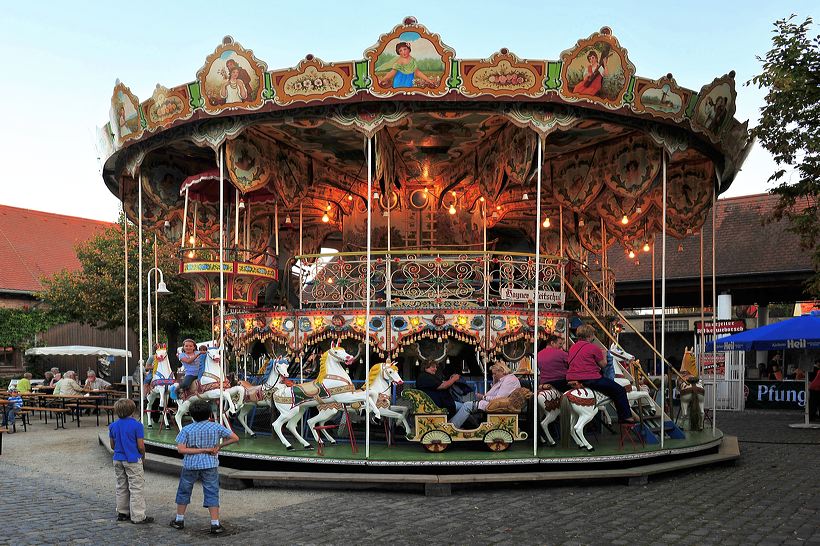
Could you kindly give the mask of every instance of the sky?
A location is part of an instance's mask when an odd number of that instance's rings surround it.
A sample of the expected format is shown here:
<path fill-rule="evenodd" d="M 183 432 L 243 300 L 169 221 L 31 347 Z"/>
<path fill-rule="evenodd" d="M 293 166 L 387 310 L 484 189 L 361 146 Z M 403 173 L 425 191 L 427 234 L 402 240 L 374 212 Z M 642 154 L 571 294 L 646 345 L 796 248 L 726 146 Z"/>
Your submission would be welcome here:
<path fill-rule="evenodd" d="M 195 80 L 196 72 L 225 35 L 231 35 L 272 69 L 294 67 L 308 52 L 326 61 L 352 61 L 410 14 L 456 51 L 457 58 L 486 58 L 505 46 L 522 58 L 557 60 L 561 52 L 604 26 L 610 26 L 641 76 L 656 78 L 671 72 L 679 84 L 697 91 L 715 78 L 735 69 L 738 95 L 736 119 L 755 125 L 765 92 L 744 84 L 761 69 L 757 58 L 770 50 L 773 22 L 794 13 L 801 17 L 816 15 L 817 1 L 690 1 L 686 3 L 620 2 L 483 1 L 347 2 L 287 2 L 247 0 L 241 3 L 145 1 L 131 3 L 86 1 L 30 1 L 5 3 L 0 18 L 0 47 L 7 62 L 0 81 L 0 156 L 4 167 L 0 179 L 0 204 L 110 221 L 116 220 L 120 204 L 102 183 L 95 145 L 97 127 L 106 124 L 115 79 L 120 78 L 141 101 L 149 98 L 158 82 L 168 87 Z M 776 167 L 769 154 L 757 145 L 725 197 L 767 192 L 767 179 Z"/>

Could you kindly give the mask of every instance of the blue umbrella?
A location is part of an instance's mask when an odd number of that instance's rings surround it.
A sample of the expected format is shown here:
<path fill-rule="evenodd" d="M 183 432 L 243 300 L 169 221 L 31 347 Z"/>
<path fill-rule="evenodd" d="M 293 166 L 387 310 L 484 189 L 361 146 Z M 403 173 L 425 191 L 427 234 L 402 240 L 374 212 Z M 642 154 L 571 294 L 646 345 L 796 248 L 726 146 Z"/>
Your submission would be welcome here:
<path fill-rule="evenodd" d="M 718 351 L 806 349 L 820 349 L 820 311 L 816 310 L 808 314 L 722 338 L 716 341 Z M 707 347 L 707 352 L 713 350 L 712 346 L 713 342 L 708 342 Z"/>

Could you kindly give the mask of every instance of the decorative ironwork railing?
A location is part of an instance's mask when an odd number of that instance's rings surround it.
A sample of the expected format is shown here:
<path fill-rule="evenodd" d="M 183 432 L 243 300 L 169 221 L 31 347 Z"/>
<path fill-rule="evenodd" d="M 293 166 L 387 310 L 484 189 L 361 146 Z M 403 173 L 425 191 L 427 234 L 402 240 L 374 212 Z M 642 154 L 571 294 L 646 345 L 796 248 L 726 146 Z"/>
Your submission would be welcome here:
<path fill-rule="evenodd" d="M 398 251 L 371 253 L 370 271 L 371 305 L 377 308 L 456 308 L 509 307 L 533 302 L 535 298 L 535 258 L 534 254 L 473 251 Z M 351 307 L 364 306 L 368 274 L 366 253 L 337 253 L 333 254 L 296 256 L 300 263 L 325 263 L 300 274 L 300 303 L 303 308 Z M 566 261 L 554 256 L 541 256 L 539 289 L 541 306 L 545 308 L 562 308 L 564 299 L 564 268 Z"/>

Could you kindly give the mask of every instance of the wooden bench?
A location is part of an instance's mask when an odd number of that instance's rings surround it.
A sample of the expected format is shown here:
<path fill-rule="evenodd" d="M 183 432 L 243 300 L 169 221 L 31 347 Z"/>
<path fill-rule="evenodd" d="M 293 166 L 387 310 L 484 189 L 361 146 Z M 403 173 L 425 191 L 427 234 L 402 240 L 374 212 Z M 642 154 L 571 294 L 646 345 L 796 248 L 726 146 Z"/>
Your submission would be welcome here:
<path fill-rule="evenodd" d="M 16 415 L 25 416 L 30 416 L 31 413 L 39 412 L 44 418 L 45 424 L 48 424 L 48 414 L 50 413 L 54 414 L 57 425 L 55 429 L 65 428 L 65 415 L 70 412 L 70 410 L 63 408 L 47 406 L 22 406 Z M 23 419 L 24 431 L 27 431 L 27 423 L 26 419 Z"/>

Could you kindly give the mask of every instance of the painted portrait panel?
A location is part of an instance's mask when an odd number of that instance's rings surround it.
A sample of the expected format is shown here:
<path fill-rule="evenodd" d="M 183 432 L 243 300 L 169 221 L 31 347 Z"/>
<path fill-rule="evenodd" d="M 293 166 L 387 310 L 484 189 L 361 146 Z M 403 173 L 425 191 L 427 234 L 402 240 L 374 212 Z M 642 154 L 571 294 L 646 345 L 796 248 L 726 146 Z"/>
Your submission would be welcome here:
<path fill-rule="evenodd" d="M 696 126 L 714 137 L 718 135 L 728 119 L 732 118 L 734 111 L 734 96 L 732 85 L 726 81 L 722 81 L 705 90 L 699 99 L 694 114 L 694 119 Z"/>
<path fill-rule="evenodd" d="M 111 124 L 111 128 L 117 142 L 121 144 L 125 141 L 134 138 L 138 138 L 142 133 L 142 129 L 139 117 L 139 105 L 138 100 L 130 91 L 127 87 L 118 81 L 115 86 L 111 101 L 110 120 Z"/>
<path fill-rule="evenodd" d="M 575 48 L 562 53 L 562 83 L 561 94 L 570 98 L 585 99 L 612 107 L 620 106 L 630 80 L 635 71 L 634 67 L 628 60 L 625 50 L 619 46 L 616 39 L 611 36 L 611 31 L 606 27 L 599 33 L 593 34 L 589 39 L 579 41 Z"/>
<path fill-rule="evenodd" d="M 375 64 L 375 73 L 382 87 L 395 89 L 406 88 L 437 87 L 445 75 L 445 65 L 440 54 L 432 42 L 414 31 L 407 31 L 386 43 L 384 49 L 378 57 Z"/>
<path fill-rule="evenodd" d="M 244 49 L 228 35 L 213 54 L 209 55 L 204 66 L 197 74 L 205 101 L 205 110 L 214 113 L 227 109 L 241 108 L 252 109 L 259 107 L 263 101 L 262 94 L 266 65 L 254 57 L 252 51 Z"/>

